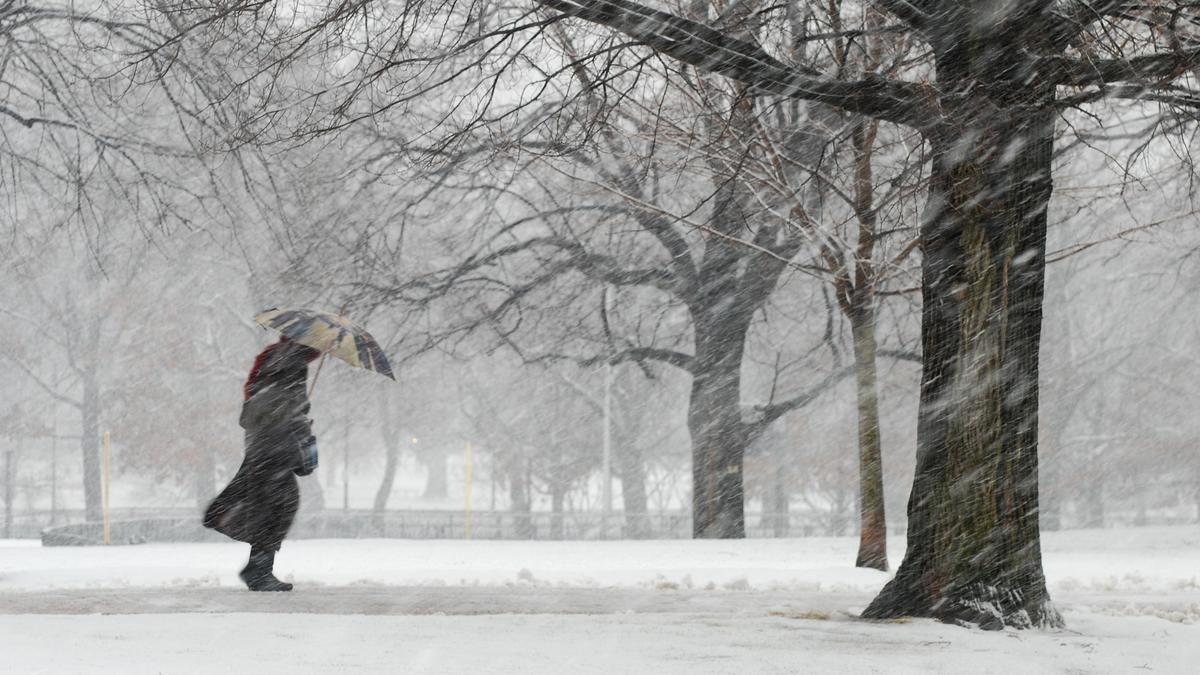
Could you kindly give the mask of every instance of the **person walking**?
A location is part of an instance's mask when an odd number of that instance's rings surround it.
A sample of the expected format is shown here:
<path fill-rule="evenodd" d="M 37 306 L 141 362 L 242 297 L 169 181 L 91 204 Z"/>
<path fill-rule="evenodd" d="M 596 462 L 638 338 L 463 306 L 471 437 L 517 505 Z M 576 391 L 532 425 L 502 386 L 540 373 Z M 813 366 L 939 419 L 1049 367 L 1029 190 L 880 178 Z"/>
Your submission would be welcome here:
<path fill-rule="evenodd" d="M 299 506 L 299 488 L 296 476 L 310 474 L 315 464 L 315 441 L 308 416 L 307 365 L 322 353 L 284 336 L 258 355 L 245 385 L 240 424 L 245 430 L 245 458 L 232 480 L 206 510 L 203 525 L 231 538 L 251 545 L 249 560 L 239 576 L 251 591 L 291 591 L 294 585 L 278 580 L 273 573 L 274 558 L 289 530 Z"/>

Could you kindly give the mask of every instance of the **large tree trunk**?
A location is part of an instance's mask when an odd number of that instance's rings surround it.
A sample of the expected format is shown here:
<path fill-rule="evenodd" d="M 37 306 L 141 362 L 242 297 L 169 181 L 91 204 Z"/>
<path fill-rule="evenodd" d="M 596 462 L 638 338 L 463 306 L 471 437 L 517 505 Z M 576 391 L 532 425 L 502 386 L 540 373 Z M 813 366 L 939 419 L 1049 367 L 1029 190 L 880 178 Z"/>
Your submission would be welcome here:
<path fill-rule="evenodd" d="M 693 452 L 693 538 L 741 538 L 745 537 L 744 512 L 743 458 L 748 430 L 740 417 L 740 373 L 745 337 L 745 327 L 723 325 L 715 320 L 696 321 L 696 354 L 688 416 Z"/>
<path fill-rule="evenodd" d="M 715 188 L 710 226 L 713 234 L 705 239 L 703 260 L 697 271 L 697 285 L 687 293 L 694 337 L 693 378 L 688 414 L 693 460 L 693 538 L 741 538 L 745 537 L 743 460 L 751 429 L 741 420 L 741 370 L 747 332 L 754 313 L 774 289 L 785 266 L 781 261 L 748 252 L 741 239 L 752 227 L 754 196 L 741 175 L 745 139 L 754 136 L 754 98 L 739 84 L 727 124 L 724 120 L 714 132 L 710 165 Z M 735 138 L 741 139 L 731 143 L 723 156 L 717 148 Z M 784 250 L 783 259 L 792 257 Z"/>
<path fill-rule="evenodd" d="M 864 612 L 864 617 L 930 616 L 992 628 L 1061 625 L 1061 618 L 1050 604 L 1042 567 L 1038 515 L 1038 362 L 1043 298 L 1046 231 L 1053 143 L 1053 90 L 1036 91 L 1021 82 L 1035 79 L 1009 71 L 1012 82 L 989 81 L 989 72 L 1000 67 L 988 46 L 967 39 L 938 58 L 938 83 L 949 122 L 930 138 L 933 156 L 929 203 L 921 234 L 924 246 L 922 332 L 923 360 L 916 471 L 908 508 L 908 549 L 898 573 Z"/>
<path fill-rule="evenodd" d="M 887 571 L 888 567 L 886 540 L 887 534 L 883 486 L 881 441 L 876 374 L 876 340 L 874 307 L 860 301 L 851 314 L 851 327 L 854 344 L 857 393 L 859 460 L 860 541 L 855 566 Z"/>

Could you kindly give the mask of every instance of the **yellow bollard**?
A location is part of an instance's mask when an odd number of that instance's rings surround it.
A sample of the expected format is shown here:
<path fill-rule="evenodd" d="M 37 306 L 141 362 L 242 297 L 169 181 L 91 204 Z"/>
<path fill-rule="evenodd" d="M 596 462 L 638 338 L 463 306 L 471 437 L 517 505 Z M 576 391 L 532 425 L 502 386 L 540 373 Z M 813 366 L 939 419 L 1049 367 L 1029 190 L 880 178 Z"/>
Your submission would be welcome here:
<path fill-rule="evenodd" d="M 104 479 L 103 502 L 103 538 L 105 546 L 110 544 L 110 528 L 109 513 L 110 491 L 109 473 L 110 459 L 110 433 L 106 430 L 103 435 L 103 463 Z"/>
<path fill-rule="evenodd" d="M 470 540 L 472 536 L 472 514 L 471 510 L 472 502 L 471 494 L 472 488 L 472 448 L 469 442 L 466 444 L 465 467 L 465 535 L 466 539 Z"/>

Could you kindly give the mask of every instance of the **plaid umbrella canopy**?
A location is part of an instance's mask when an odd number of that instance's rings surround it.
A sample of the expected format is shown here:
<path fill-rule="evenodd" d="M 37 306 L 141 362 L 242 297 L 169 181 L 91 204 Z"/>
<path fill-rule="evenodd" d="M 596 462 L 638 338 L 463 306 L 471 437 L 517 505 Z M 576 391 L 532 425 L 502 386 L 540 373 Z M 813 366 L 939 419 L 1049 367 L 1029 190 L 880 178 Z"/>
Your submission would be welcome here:
<path fill-rule="evenodd" d="M 338 358 L 353 366 L 373 371 L 395 380 L 390 364 L 376 340 L 362 327 L 338 314 L 307 309 L 284 309 L 272 308 L 258 314 L 255 319 L 260 325 L 277 330 L 285 337 Z"/>

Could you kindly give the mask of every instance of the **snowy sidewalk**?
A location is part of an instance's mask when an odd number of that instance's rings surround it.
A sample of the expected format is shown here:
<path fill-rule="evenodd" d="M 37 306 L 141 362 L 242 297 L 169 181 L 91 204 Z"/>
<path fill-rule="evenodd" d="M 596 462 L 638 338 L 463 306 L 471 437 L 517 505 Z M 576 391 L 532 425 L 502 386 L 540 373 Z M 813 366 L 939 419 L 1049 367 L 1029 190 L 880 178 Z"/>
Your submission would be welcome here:
<path fill-rule="evenodd" d="M 0 650 L 5 654 L 5 673 L 112 673 L 120 675 L 242 673 L 270 675 L 357 673 L 578 675 L 837 674 L 1044 674 L 1192 673 L 1200 655 L 1198 628 L 1150 618 L 1117 618 L 1067 612 L 1070 631 L 982 632 L 922 620 L 892 624 L 777 616 L 731 616 L 727 614 L 651 614 L 439 616 L 381 616 L 310 614 L 185 614 L 93 616 L 0 615 Z"/>
<path fill-rule="evenodd" d="M 879 624 L 854 619 L 889 575 L 850 567 L 856 541 L 850 538 L 724 541 L 552 542 L 321 540 L 287 542 L 276 570 L 299 585 L 291 594 L 251 594 L 235 578 L 247 548 L 236 544 L 173 544 L 95 548 L 42 548 L 30 542 L 0 542 L 0 651 L 5 654 L 5 673 L 401 673 L 647 674 L 769 673 L 1194 673 L 1200 656 L 1200 526 L 1048 533 L 1043 545 L 1050 592 L 1069 622 L 1067 630 L 982 632 L 921 620 Z M 894 566 L 904 541 L 891 540 Z"/>
<path fill-rule="evenodd" d="M 276 574 L 303 587 L 365 585 L 424 586 L 526 585 L 544 587 L 769 590 L 875 593 L 889 576 L 881 572 L 852 568 L 857 541 L 853 537 L 792 539 L 632 541 L 478 541 L 363 539 L 359 540 L 288 540 L 277 558 Z M 248 547 L 243 544 L 157 544 L 104 547 L 42 547 L 35 541 L 0 540 L 0 592 L 87 588 L 174 587 L 242 587 L 235 573 L 245 563 Z M 1043 540 L 1046 575 L 1053 597 L 1068 593 L 1138 593 L 1167 594 L 1200 589 L 1200 525 L 1133 529 L 1085 530 L 1046 533 Z M 905 547 L 902 537 L 888 540 L 894 569 Z"/>
<path fill-rule="evenodd" d="M 248 593 L 244 588 L 92 589 L 0 593 L 0 614 L 91 614 L 266 613 L 394 615 L 597 614 L 657 613 L 662 614 L 701 613 L 764 616 L 818 615 L 824 618 L 850 618 L 873 597 L 867 593 L 840 594 L 788 591 L 762 591 L 744 592 L 513 586 L 444 587 L 416 586 L 354 586 L 299 589 L 291 593 Z"/>

